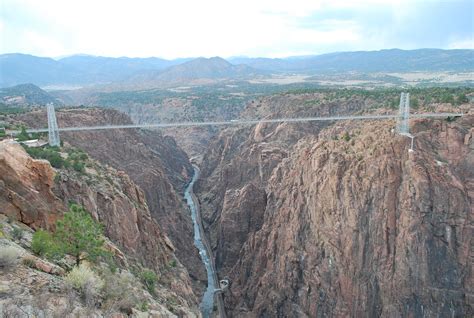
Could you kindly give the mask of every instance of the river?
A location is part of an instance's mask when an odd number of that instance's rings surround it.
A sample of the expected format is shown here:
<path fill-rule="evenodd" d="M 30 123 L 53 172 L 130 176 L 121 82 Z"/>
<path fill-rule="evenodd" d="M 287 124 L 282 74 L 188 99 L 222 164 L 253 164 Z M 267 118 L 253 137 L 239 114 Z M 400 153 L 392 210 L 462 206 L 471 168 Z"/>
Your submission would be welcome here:
<path fill-rule="evenodd" d="M 194 243 L 198 250 L 207 272 L 208 285 L 201 302 L 200 307 L 203 317 L 206 318 L 210 317 L 213 310 L 214 303 L 215 281 L 214 277 L 216 277 L 209 255 L 202 238 L 203 234 L 202 232 L 202 227 L 200 222 L 196 204 L 193 198 L 193 188 L 194 184 L 199 177 L 199 169 L 194 165 L 194 174 L 191 181 L 185 190 L 185 198 L 190 209 L 191 213 L 194 230 Z"/>

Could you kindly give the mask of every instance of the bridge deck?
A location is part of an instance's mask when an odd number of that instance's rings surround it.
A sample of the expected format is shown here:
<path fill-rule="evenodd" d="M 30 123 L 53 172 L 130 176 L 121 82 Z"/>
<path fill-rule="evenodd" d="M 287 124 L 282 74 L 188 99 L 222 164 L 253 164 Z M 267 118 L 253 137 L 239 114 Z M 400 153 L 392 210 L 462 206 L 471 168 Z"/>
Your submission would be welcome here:
<path fill-rule="evenodd" d="M 159 123 L 151 124 L 140 124 L 118 125 L 87 126 L 77 127 L 59 127 L 59 131 L 65 132 L 70 131 L 104 130 L 111 129 L 122 129 L 145 128 L 158 128 L 181 127 L 217 126 L 228 125 L 252 125 L 260 123 L 300 122 L 327 121 L 350 120 L 379 120 L 396 119 L 400 118 L 400 115 L 363 115 L 359 116 L 340 116 L 318 117 L 285 118 L 265 119 L 246 119 L 238 120 L 216 121 L 194 122 Z M 411 114 L 409 118 L 426 118 L 459 117 L 464 115 L 461 113 L 425 113 L 423 114 Z M 39 129 L 28 129 L 27 133 L 42 132 L 48 132 L 48 128 L 43 128 Z M 18 131 L 9 131 L 9 133 L 18 133 Z"/>

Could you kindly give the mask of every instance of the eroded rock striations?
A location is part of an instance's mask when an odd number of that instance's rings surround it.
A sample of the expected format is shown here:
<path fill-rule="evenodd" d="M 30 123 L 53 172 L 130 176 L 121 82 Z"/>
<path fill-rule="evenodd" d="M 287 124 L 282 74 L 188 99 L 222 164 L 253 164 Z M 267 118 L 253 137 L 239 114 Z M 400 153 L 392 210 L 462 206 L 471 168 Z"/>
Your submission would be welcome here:
<path fill-rule="evenodd" d="M 299 128 L 287 124 L 255 126 L 251 129 L 227 129 L 213 142 L 203 161 L 202 177 L 197 191 L 213 245 L 220 277 L 228 276 L 233 284 L 225 296 L 226 307 L 232 317 L 277 317 L 300 316 L 315 317 L 376 316 L 471 316 L 473 312 L 472 239 L 473 235 L 474 167 L 474 118 L 472 114 L 452 122 L 441 120 L 416 120 L 410 129 L 415 136 L 415 152 L 408 153 L 409 139 L 393 132 L 394 122 L 340 122 L 326 127 L 314 124 L 301 135 Z M 362 110 L 364 106 L 342 104 L 344 114 Z M 261 105 L 252 107 L 269 107 L 268 99 Z M 284 96 L 284 101 L 298 97 Z"/>

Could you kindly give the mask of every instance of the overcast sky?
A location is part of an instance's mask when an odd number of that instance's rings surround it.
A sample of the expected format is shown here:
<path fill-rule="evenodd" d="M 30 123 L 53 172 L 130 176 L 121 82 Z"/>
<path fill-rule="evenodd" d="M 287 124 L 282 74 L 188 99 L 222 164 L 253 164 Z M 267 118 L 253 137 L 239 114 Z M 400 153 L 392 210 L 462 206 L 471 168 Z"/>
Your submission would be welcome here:
<path fill-rule="evenodd" d="M 287 56 L 317 54 L 338 51 L 373 50 L 391 48 L 413 49 L 418 48 L 474 48 L 473 0 L 356 0 L 352 1 L 330 0 L 243 0 L 230 1 L 194 0 L 189 1 L 133 0 L 1 0 L 0 31 L 0 53 L 19 52 L 42 56 L 56 57 L 80 53 L 105 56 L 115 56 L 145 57 L 154 56 L 168 58 L 205 56 L 248 56 L 283 57 Z"/>

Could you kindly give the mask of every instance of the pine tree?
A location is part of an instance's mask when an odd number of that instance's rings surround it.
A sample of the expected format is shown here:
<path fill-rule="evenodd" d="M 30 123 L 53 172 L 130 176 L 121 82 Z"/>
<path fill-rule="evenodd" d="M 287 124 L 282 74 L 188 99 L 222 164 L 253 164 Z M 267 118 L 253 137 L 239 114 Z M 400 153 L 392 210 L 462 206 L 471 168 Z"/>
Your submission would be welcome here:
<path fill-rule="evenodd" d="M 79 266 L 80 262 L 86 259 L 93 262 L 99 256 L 104 255 L 105 250 L 103 248 L 104 243 L 103 236 L 103 229 L 101 225 L 93 219 L 89 213 L 81 206 L 75 204 L 71 204 L 70 209 L 64 216 L 63 220 L 58 220 L 56 224 L 56 231 L 54 235 L 56 240 L 60 246 L 62 252 L 69 254 L 75 257 L 77 266 Z"/>

